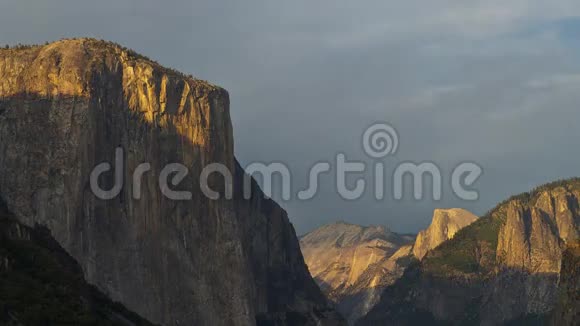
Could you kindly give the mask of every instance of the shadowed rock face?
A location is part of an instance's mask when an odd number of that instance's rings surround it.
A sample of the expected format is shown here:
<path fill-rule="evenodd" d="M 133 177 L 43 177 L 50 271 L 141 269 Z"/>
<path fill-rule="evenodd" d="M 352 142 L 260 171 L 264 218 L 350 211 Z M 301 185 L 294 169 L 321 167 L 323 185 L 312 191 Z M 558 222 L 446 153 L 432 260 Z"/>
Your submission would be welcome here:
<path fill-rule="evenodd" d="M 7 325 L 97 325 L 142 326 L 153 325 L 119 304 L 113 302 L 103 294 L 84 280 L 81 268 L 73 258 L 65 252 L 44 227 L 29 228 L 16 221 L 13 216 L 7 209 L 0 198 L 0 325 Z"/>
<path fill-rule="evenodd" d="M 452 238 L 460 230 L 477 220 L 477 216 L 466 210 L 456 208 L 452 209 L 435 209 L 432 222 L 428 229 L 420 232 L 417 236 L 413 250 L 413 254 L 420 260 L 426 255 L 428 251 L 432 250 L 444 242 Z"/>
<path fill-rule="evenodd" d="M 570 326 L 577 325 L 580 318 L 580 241 L 570 243 L 563 255 L 562 262 L 561 273 L 559 283 L 559 291 L 558 302 L 553 314 L 552 321 L 552 326 Z"/>
<path fill-rule="evenodd" d="M 398 259 L 409 254 L 411 237 L 403 236 L 393 233 L 381 226 L 364 227 L 345 223 L 337 223 L 324 226 L 302 237 L 300 243 L 307 264 L 312 275 L 330 299 L 337 304 L 338 310 L 352 323 L 365 314 L 376 302 L 383 289 L 401 275 L 404 267 L 398 264 Z"/>
<path fill-rule="evenodd" d="M 402 278 L 384 292 L 380 303 L 358 324 L 363 325 L 387 324 L 392 325 L 435 324 L 463 324 L 498 325 L 510 322 L 523 325 L 546 324 L 550 313 L 556 304 L 558 296 L 558 281 L 563 248 L 577 239 L 580 226 L 580 179 L 572 179 L 542 186 L 531 192 L 513 197 L 499 205 L 489 213 L 458 232 L 455 236 L 427 254 L 420 263 L 410 267 Z"/>
<path fill-rule="evenodd" d="M 247 200 L 242 198 L 240 189 L 244 174 L 234 158 L 232 129 L 227 91 L 205 82 L 186 77 L 123 48 L 101 41 L 78 39 L 57 42 L 46 46 L 21 49 L 0 50 L 0 193 L 19 220 L 28 225 L 40 224 L 49 228 L 57 241 L 79 262 L 87 279 L 109 295 L 152 321 L 173 325 L 286 325 L 298 320 L 305 324 L 333 324 L 340 323 L 307 271 L 294 230 L 285 213 L 276 203 L 265 199 L 254 182 L 253 196 Z M 115 162 L 114 155 L 117 146 L 124 150 L 124 186 L 118 197 L 107 201 L 96 199 L 89 186 L 89 176 L 94 167 L 101 162 Z M 234 174 L 234 200 L 209 200 L 199 190 L 199 176 L 203 167 L 211 163 L 222 163 Z M 193 199 L 184 201 L 168 200 L 159 190 L 158 177 L 167 163 L 181 163 L 189 168 L 189 174 L 175 189 L 192 191 Z M 141 199 L 133 199 L 133 170 L 143 162 L 151 163 L 151 170 L 142 178 Z M 225 191 L 224 179 L 215 174 L 210 180 L 210 186 L 223 195 Z M 100 177 L 101 188 L 108 189 L 113 186 L 113 172 Z"/>

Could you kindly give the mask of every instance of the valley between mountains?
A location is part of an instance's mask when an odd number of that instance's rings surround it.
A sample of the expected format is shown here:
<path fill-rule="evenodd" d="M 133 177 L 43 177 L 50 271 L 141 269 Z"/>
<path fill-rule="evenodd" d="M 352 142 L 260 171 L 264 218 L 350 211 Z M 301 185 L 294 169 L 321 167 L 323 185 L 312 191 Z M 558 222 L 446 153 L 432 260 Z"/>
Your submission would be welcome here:
<path fill-rule="evenodd" d="M 423 258 L 427 253 L 455 235 L 458 231 L 474 222 L 477 218 L 474 214 L 462 209 L 437 209 L 434 213 L 431 225 L 416 236 L 396 234 L 381 226 L 364 227 L 340 222 L 335 224 L 324 226 L 302 237 L 300 241 L 303 253 L 311 274 L 331 300 L 337 304 L 337 308 L 348 320 L 352 324 L 365 315 L 377 304 L 383 291 L 402 276 L 407 267 Z"/>
<path fill-rule="evenodd" d="M 416 235 L 398 234 L 381 225 L 365 227 L 341 222 L 322 227 L 298 238 L 285 210 L 273 200 L 266 198 L 255 180 L 250 181 L 252 197 L 243 196 L 245 172 L 234 156 L 234 141 L 228 92 L 220 87 L 164 67 L 146 57 L 114 43 L 85 38 L 63 40 L 45 45 L 0 49 L 0 325 L 338 326 L 349 325 L 578 325 L 580 309 L 579 290 L 580 178 L 557 181 L 507 199 L 480 218 L 462 208 L 435 209 L 430 226 Z M 192 169 L 178 187 L 193 194 L 191 200 L 175 201 L 164 196 L 155 178 L 146 179 L 140 190 L 144 199 L 135 199 L 132 173 L 142 162 L 150 162 L 150 174 L 158 176 L 167 164 L 181 162 Z M 101 200 L 91 191 L 91 171 L 101 162 L 114 162 L 117 147 L 124 153 L 122 186 L 117 197 Z M 233 198 L 209 199 L 199 188 L 201 170 L 210 163 L 219 163 L 232 172 L 233 185 L 217 177 L 209 179 L 212 189 L 223 196 L 231 189 Z M 109 190 L 117 183 L 112 172 L 99 180 Z"/>
<path fill-rule="evenodd" d="M 435 209 L 431 225 L 416 236 L 400 235 L 381 227 L 364 227 L 342 223 L 325 226 L 301 237 L 301 245 L 310 271 L 322 289 L 352 325 L 576 325 L 579 306 L 577 267 L 580 219 L 580 179 L 570 179 L 545 185 L 506 200 L 480 218 L 462 209 Z"/>

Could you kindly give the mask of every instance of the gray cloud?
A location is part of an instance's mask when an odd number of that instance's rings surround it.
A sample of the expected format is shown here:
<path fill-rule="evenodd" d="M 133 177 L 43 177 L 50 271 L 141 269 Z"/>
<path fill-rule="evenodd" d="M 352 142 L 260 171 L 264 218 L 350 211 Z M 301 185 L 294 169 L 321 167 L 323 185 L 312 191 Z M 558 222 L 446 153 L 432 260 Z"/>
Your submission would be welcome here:
<path fill-rule="evenodd" d="M 377 201 L 370 197 L 354 202 L 343 201 L 334 192 L 332 182 L 324 184 L 318 196 L 307 202 L 283 202 L 300 233 L 336 219 L 365 224 L 384 224 L 398 231 L 413 232 L 427 225 L 433 208 L 454 206 L 467 208 L 481 214 L 505 197 L 553 179 L 578 175 L 580 155 L 576 149 L 580 133 L 576 125 L 579 117 L 579 50 L 569 37 L 580 24 L 571 24 L 580 13 L 578 1 L 479 1 L 410 1 L 387 3 L 383 1 L 294 1 L 281 4 L 270 1 L 116 1 L 84 2 L 68 0 L 40 1 L 4 0 L 0 14 L 0 43 L 39 43 L 64 37 L 91 36 L 116 41 L 156 59 L 161 63 L 222 85 L 230 91 L 236 142 L 236 153 L 243 163 L 281 161 L 291 165 L 297 186 L 306 183 L 309 166 L 343 151 L 351 158 L 365 158 L 359 141 L 365 127 L 376 121 L 388 121 L 399 130 L 401 141 L 398 155 L 385 162 L 392 167 L 399 161 L 436 161 L 447 173 L 462 160 L 477 161 L 486 171 L 478 185 L 482 197 L 477 202 L 467 203 L 456 200 L 447 189 L 441 202 Z"/>

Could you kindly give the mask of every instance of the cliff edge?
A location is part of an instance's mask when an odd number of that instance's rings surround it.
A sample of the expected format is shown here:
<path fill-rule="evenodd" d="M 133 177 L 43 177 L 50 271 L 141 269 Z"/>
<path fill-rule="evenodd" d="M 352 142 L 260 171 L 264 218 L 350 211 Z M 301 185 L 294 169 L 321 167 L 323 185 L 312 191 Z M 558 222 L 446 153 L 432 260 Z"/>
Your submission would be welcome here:
<path fill-rule="evenodd" d="M 145 57 L 115 44 L 91 39 L 74 39 L 55 42 L 47 45 L 0 50 L 0 194 L 20 222 L 30 226 L 45 225 L 55 238 L 79 263 L 87 280 L 111 297 L 152 321 L 168 325 L 278 325 L 340 324 L 340 319 L 331 309 L 309 274 L 300 252 L 298 240 L 285 212 L 275 202 L 266 199 L 254 182 L 252 198 L 245 199 L 239 194 L 244 173 L 234 158 L 234 144 L 227 92 L 221 88 L 163 67 Z M 101 162 L 114 163 L 117 147 L 123 152 L 123 186 L 118 196 L 108 200 L 97 199 L 90 187 L 90 173 Z M 199 183 L 201 170 L 210 163 L 220 163 L 232 172 L 235 190 L 234 199 L 209 199 L 200 192 Z M 170 200 L 160 192 L 159 177 L 165 165 L 178 162 L 188 167 L 189 173 L 175 189 L 192 192 L 190 200 Z M 139 190 L 134 182 L 133 173 L 141 163 L 150 163 Z M 98 179 L 102 188 L 111 189 L 116 183 L 113 170 Z M 226 183 L 218 175 L 209 179 L 211 188 L 225 195 Z"/>

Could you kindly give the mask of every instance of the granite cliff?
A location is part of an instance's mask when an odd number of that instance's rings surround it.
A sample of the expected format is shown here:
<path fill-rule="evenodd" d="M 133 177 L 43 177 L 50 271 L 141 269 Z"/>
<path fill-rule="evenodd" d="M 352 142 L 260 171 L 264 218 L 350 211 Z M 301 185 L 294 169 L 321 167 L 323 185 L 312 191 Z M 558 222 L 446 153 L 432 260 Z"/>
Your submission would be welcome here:
<path fill-rule="evenodd" d="M 475 221 L 477 217 L 468 211 L 461 209 L 435 209 L 431 225 L 425 230 L 421 231 L 415 239 L 411 236 L 398 235 L 381 226 L 365 227 L 344 223 L 338 223 L 324 226 L 302 237 L 300 243 L 307 264 L 311 273 L 328 297 L 337 305 L 337 309 L 353 324 L 372 309 L 379 301 L 383 291 L 401 277 L 408 266 L 415 261 L 422 259 L 424 255 L 455 235 L 459 230 Z"/>
<path fill-rule="evenodd" d="M 413 253 L 416 258 L 420 260 L 430 251 L 434 249 L 442 243 L 452 238 L 460 230 L 477 220 L 477 216 L 466 210 L 457 208 L 453 209 L 436 209 L 434 212 L 431 225 L 426 230 L 419 232 L 413 247 Z"/>
<path fill-rule="evenodd" d="M 100 291 L 85 281 L 82 270 L 75 260 L 53 239 L 46 228 L 38 226 L 31 228 L 19 223 L 7 209 L 0 197 L 0 324 L 9 326 L 30 325 L 99 325 L 142 326 L 153 325 L 118 303 L 113 302 Z"/>
<path fill-rule="evenodd" d="M 552 316 L 551 324 L 554 326 L 571 326 L 576 325 L 580 320 L 580 239 L 575 242 L 570 243 L 563 254 L 558 294 L 558 301 Z"/>
<path fill-rule="evenodd" d="M 450 325 L 470 324 L 477 325 L 546 325 L 558 299 L 558 284 L 563 248 L 578 238 L 580 223 L 580 179 L 571 179 L 541 186 L 531 192 L 515 196 L 503 202 L 483 217 L 461 230 L 450 240 L 443 243 L 428 253 L 420 263 L 413 264 L 395 284 L 384 291 L 378 304 L 360 321 L 359 325 L 387 324 L 392 325 Z"/>
<path fill-rule="evenodd" d="M 377 296 L 382 290 L 382 286 L 389 283 L 397 277 L 398 272 L 396 259 L 388 260 L 403 246 L 409 243 L 413 238 L 396 234 L 381 226 L 364 227 L 341 222 L 324 226 L 309 233 L 300 239 L 301 247 L 307 264 L 311 274 L 331 301 L 337 305 L 337 309 L 352 323 L 365 314 L 375 302 Z M 382 268 L 386 264 L 390 269 Z"/>
<path fill-rule="evenodd" d="M 254 181 L 251 199 L 241 195 L 244 172 L 234 158 L 234 144 L 227 91 L 208 83 L 182 75 L 118 45 L 90 39 L 76 39 L 56 42 L 47 45 L 0 50 L 0 195 L 19 221 L 29 226 L 40 225 L 47 227 L 61 246 L 78 261 L 87 280 L 112 298 L 152 321 L 168 325 L 332 325 L 341 323 L 308 273 L 294 230 L 285 213 L 275 202 L 266 199 Z M 118 196 L 108 200 L 97 199 L 89 185 L 91 171 L 102 162 L 114 162 L 115 148 L 121 148 L 124 155 L 122 180 L 124 185 Z M 192 191 L 191 200 L 171 200 L 162 195 L 158 180 L 162 170 L 168 163 L 182 163 L 190 172 L 174 189 Z M 220 163 L 233 173 L 233 200 L 224 197 L 229 185 L 217 174 L 210 177 L 210 186 L 223 196 L 216 200 L 206 198 L 199 189 L 199 178 L 202 168 L 212 163 Z M 137 190 L 132 176 L 138 164 L 150 162 L 150 170 L 143 176 L 139 199 L 134 198 Z M 116 170 L 98 179 L 102 188 L 113 189 Z"/>

